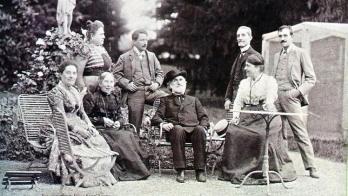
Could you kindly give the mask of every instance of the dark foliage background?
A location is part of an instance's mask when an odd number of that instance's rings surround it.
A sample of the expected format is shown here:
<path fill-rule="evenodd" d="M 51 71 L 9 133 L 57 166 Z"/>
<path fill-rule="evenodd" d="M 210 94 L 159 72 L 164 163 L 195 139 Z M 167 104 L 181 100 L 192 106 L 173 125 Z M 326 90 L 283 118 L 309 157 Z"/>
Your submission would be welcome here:
<path fill-rule="evenodd" d="M 56 26 L 56 12 L 57 0 L 8 0 L 0 3 L 0 79 L 0 90 L 6 90 L 14 84 L 18 78 L 16 74 L 24 70 L 28 70 L 31 68 L 27 61 L 32 60 L 32 56 L 35 50 L 35 43 L 37 39 L 45 37 L 45 32 Z M 100 20 L 104 22 L 107 40 L 105 46 L 113 59 L 117 59 L 119 55 L 117 44 L 118 38 L 126 31 L 124 28 L 124 22 L 120 17 L 121 1 L 105 0 L 91 1 L 93 0 L 79 0 L 74 11 L 74 16 L 72 26 L 72 30 L 81 33 L 81 28 L 85 28 L 86 20 Z"/>
<path fill-rule="evenodd" d="M 238 26 L 245 25 L 251 27 L 253 31 L 253 39 L 251 44 L 257 51 L 261 51 L 262 34 L 273 31 L 283 24 L 294 25 L 303 21 L 328 22 L 338 22 L 336 23 L 348 22 L 347 3 L 345 0 L 297 0 L 290 1 L 282 0 L 266 0 L 262 1 L 246 0 L 167 0 L 161 1 L 161 5 L 157 10 L 157 17 L 167 22 L 167 25 L 160 31 L 159 38 L 155 46 L 157 53 L 166 52 L 175 55 L 175 58 L 162 59 L 162 62 L 170 62 L 183 67 L 188 70 L 192 77 L 194 90 L 209 90 L 210 94 L 206 96 L 216 95 L 222 96 L 225 92 L 232 63 L 237 54 L 238 50 L 236 39 L 236 31 Z M 194 58 L 198 54 L 200 58 Z"/>

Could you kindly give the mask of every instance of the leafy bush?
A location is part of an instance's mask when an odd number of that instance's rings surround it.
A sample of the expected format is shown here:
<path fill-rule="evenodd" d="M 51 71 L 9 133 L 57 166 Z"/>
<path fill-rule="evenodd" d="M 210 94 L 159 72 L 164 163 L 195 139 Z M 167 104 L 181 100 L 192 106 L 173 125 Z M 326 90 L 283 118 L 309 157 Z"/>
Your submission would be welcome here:
<path fill-rule="evenodd" d="M 30 68 L 31 69 L 19 72 L 15 72 L 18 78 L 17 83 L 13 85 L 13 89 L 21 93 L 41 93 L 47 91 L 57 84 L 59 77 L 58 71 L 59 65 L 64 59 L 68 58 L 73 59 L 79 56 L 85 57 L 89 50 L 84 41 L 81 34 L 75 33 L 71 36 L 65 36 L 57 33 L 57 29 L 52 29 L 46 32 L 46 36 L 43 38 L 39 38 L 36 42 L 36 47 L 32 49 L 30 59 L 27 63 Z"/>
<path fill-rule="evenodd" d="M 43 37 L 48 29 L 57 26 L 56 17 L 57 0 L 7 0 L 0 2 L 0 78 L 0 90 L 7 90 L 18 81 L 16 75 L 22 71 L 31 69 L 27 62 L 31 60 L 31 56 L 36 46 L 35 43 L 39 37 Z M 113 60 L 117 59 L 120 52 L 117 47 L 117 40 L 120 35 L 125 33 L 124 22 L 120 17 L 120 10 L 122 5 L 122 1 L 103 1 L 79 0 L 74 11 L 72 30 L 78 32 L 83 27 L 87 20 L 101 20 L 105 26 L 106 39 L 105 45 Z"/>
<path fill-rule="evenodd" d="M 36 154 L 28 144 L 26 141 L 22 123 L 18 123 L 18 118 L 16 114 L 17 110 L 17 95 L 12 93 L 5 92 L 5 93 L 0 92 L 0 159 L 23 160 L 29 160 L 33 158 Z"/>
<path fill-rule="evenodd" d="M 48 8 L 49 2 L 45 1 L 42 2 L 38 0 L 9 0 L 0 2 L 0 47 L 0 89 L 8 89 L 15 82 L 16 78 L 14 72 L 16 70 L 23 70 L 28 69 L 27 61 L 30 57 L 30 48 L 34 45 L 37 38 L 44 35 L 46 29 L 54 23 L 56 23 L 53 14 L 54 10 Z"/>

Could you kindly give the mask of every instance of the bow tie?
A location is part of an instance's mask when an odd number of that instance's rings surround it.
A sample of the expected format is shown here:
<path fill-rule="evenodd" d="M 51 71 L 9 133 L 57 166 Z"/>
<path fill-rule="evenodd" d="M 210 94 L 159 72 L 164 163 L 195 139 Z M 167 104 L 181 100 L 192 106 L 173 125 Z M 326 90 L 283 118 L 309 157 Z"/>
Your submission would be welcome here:
<path fill-rule="evenodd" d="M 178 97 L 184 98 L 185 95 L 183 94 L 173 94 L 173 96 Z"/>
<path fill-rule="evenodd" d="M 283 54 L 287 54 L 288 52 L 288 48 L 284 49 L 286 48 L 283 48 Z"/>
<path fill-rule="evenodd" d="M 240 58 L 244 56 L 246 53 L 246 51 L 240 53 Z"/>
<path fill-rule="evenodd" d="M 173 94 L 175 98 L 177 98 L 181 104 L 184 100 L 184 95 L 182 94 Z"/>
<path fill-rule="evenodd" d="M 145 52 L 139 52 L 138 55 L 139 58 L 142 59 L 146 57 L 146 56 Z"/>

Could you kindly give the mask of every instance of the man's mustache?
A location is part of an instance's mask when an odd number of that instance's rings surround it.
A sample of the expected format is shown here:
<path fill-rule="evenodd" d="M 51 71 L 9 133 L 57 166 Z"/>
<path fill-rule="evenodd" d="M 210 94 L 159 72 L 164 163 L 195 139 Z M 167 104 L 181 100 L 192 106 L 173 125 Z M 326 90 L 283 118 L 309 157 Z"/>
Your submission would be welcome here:
<path fill-rule="evenodd" d="M 286 41 L 285 40 L 281 40 L 280 44 L 281 43 L 285 43 Z"/>

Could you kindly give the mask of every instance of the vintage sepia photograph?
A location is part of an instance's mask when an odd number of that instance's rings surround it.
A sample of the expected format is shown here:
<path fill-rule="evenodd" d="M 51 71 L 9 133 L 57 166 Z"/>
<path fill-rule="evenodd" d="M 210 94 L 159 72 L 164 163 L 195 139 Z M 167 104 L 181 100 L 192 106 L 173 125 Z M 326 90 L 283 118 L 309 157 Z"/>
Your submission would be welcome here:
<path fill-rule="evenodd" d="M 251 196 L 273 195 L 286 196 L 347 196 L 348 96 L 348 3 L 344 0 L 104 0 L 5 0 L 0 3 L 0 195 L 9 196 L 196 196 L 230 195 Z"/>

